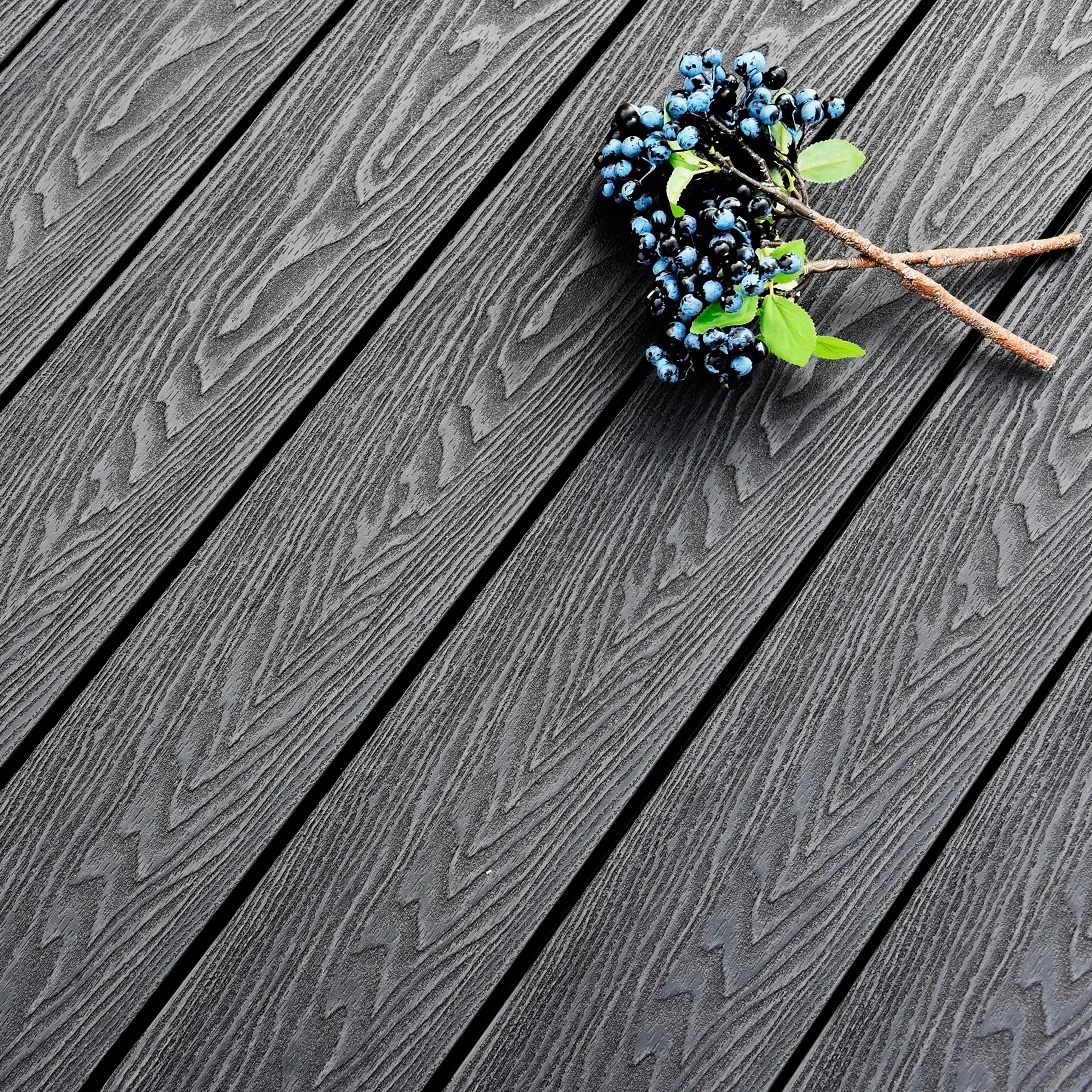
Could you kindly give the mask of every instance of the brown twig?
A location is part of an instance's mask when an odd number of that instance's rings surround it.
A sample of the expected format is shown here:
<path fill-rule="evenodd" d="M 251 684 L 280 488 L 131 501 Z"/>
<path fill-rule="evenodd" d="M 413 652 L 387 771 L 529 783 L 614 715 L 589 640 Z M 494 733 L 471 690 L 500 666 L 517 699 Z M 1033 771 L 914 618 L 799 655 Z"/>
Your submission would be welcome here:
<path fill-rule="evenodd" d="M 1083 235 L 1077 231 L 1065 235 L 1006 244 L 963 248 L 944 248 L 913 252 L 896 253 L 891 256 L 910 265 L 926 265 L 932 268 L 939 268 L 1000 260 L 1017 259 L 1040 254 L 1076 248 L 1083 242 Z M 873 260 L 862 256 L 852 258 L 822 259 L 807 263 L 804 272 L 808 274 L 844 270 L 855 270 L 880 267 Z"/>
<path fill-rule="evenodd" d="M 765 192 L 786 208 L 813 223 L 819 228 L 853 248 L 877 265 L 897 274 L 906 288 L 952 314 L 999 345 L 1047 371 L 1056 361 L 1056 357 L 989 319 L 958 299 L 933 279 L 918 271 L 897 256 L 890 254 L 860 234 L 815 211 L 774 185 L 750 177 L 711 147 L 708 154 L 719 167 L 735 175 L 750 186 Z"/>

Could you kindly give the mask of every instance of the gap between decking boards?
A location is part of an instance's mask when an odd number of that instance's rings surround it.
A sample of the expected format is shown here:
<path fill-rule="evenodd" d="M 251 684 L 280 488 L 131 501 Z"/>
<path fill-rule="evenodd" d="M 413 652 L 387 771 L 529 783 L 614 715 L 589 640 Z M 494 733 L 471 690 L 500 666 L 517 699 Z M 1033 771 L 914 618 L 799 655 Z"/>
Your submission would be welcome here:
<path fill-rule="evenodd" d="M 621 841 L 683 756 L 688 747 L 756 655 L 765 638 L 793 604 L 820 563 L 838 541 L 862 505 L 878 485 L 985 338 L 973 330 L 966 335 L 850 493 L 684 723 L 554 904 L 421 1092 L 440 1092 L 445 1088 Z M 1092 636 L 1092 613 L 1084 621 L 987 762 L 813 1022 L 766 1092 L 782 1092 L 914 893 L 1086 639 Z M 1039 257 L 1021 260 L 982 313 L 996 321 L 1044 259 Z M 1088 171 L 1041 234 L 1047 235 L 1063 233 L 1092 194 L 1092 170 Z"/>
<path fill-rule="evenodd" d="M 0 767 L 1 792 L 168 588 L 345 372 L 381 326 L 392 309 L 421 280 L 452 241 L 467 218 L 506 177 L 563 102 L 588 73 L 605 50 L 638 13 L 647 0 L 630 0 L 513 141 L 504 159 L 495 163 L 440 229 L 430 247 L 418 257 L 384 297 L 377 308 L 277 428 L 235 480 L 38 719 Z M 110 281 L 119 275 L 174 211 L 174 207 L 195 189 L 229 148 L 223 142 L 195 176 L 108 273 Z M 228 134 L 236 141 L 326 33 L 348 12 L 356 0 L 346 0 L 242 121 Z M 602 435 L 624 404 L 639 376 L 640 368 L 615 395 L 574 450 L 585 451 Z M 40 354 L 35 371 L 109 286 L 104 283 L 76 312 Z M 571 464 L 567 458 L 528 507 L 534 519 L 561 487 L 570 470 L 554 486 L 555 476 Z M 12 397 L 30 376 L 27 372 L 9 390 Z M 10 399 L 7 392 L 0 396 L 0 413 Z"/>
<path fill-rule="evenodd" d="M 624 381 L 422 643 L 256 859 L 252 863 L 84 1082 L 82 1092 L 101 1089 L 314 811 L 476 599 L 645 380 L 648 371 L 643 362 Z M 469 196 L 438 236 L 429 254 L 419 258 L 281 427 L 95 654 L 93 670 L 65 689 L 64 704 L 48 721 L 54 724 L 179 573 L 352 362 L 383 321 L 394 301 L 420 279 L 452 240 L 460 224 L 511 169 L 498 162 Z M 513 145 L 509 163 L 514 163 L 615 37 L 636 15 L 645 0 L 636 0 L 624 8 L 565 82 L 556 90 Z M 921 0 L 845 96 L 848 102 L 857 102 L 891 61 L 930 10 L 935 0 Z M 426 1087 L 445 1085 L 461 1060 L 450 1051 Z M 511 992 L 530 963 L 521 956 L 497 988 Z M 468 1051 L 493 1016 L 488 1002 L 468 1028 L 479 1030 L 465 1043 Z M 594 855 L 584 887 L 606 857 Z M 24 741 L 19 750 L 26 758 L 34 746 Z M 45 734 L 35 726 L 35 742 Z"/>
<path fill-rule="evenodd" d="M 0 75 L 4 72 L 17 58 L 22 51 L 64 5 L 68 0 L 55 0 L 55 2 L 43 12 L 36 22 L 31 25 L 21 38 L 15 41 L 5 55 L 0 58 Z"/>
<path fill-rule="evenodd" d="M 124 251 L 107 269 L 78 304 L 0 393 L 0 414 L 24 386 L 41 368 L 73 330 L 99 301 L 191 195 L 205 180 L 325 39 L 353 8 L 357 0 L 342 0 L 243 115 L 236 122 Z M 8 777 L 6 768 L 0 770 L 0 789 Z M 60 0 L 53 10 L 68 0 Z M 6 62 L 0 62 L 1 72 Z"/>

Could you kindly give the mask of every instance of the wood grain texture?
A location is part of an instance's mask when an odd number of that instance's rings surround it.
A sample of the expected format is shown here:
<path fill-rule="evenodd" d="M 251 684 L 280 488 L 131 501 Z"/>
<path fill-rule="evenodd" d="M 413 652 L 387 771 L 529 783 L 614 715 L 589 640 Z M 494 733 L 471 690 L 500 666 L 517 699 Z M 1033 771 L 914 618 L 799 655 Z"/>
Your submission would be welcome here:
<path fill-rule="evenodd" d="M 626 410 L 478 601 L 124 1065 L 113 1089 L 419 1087 L 429 1074 L 428 1060 L 453 1040 L 750 626 L 918 391 L 905 377 L 926 378 L 963 334 L 875 282 L 851 324 L 841 281 L 823 297 L 824 328 L 863 340 L 873 353 L 866 367 L 843 365 L 796 373 L 772 368 L 739 405 L 694 384 L 680 391 L 646 390 Z M 956 13 L 961 25 L 981 27 L 976 43 L 952 42 L 949 10 L 924 24 L 903 62 L 846 132 L 873 151 L 873 165 L 856 186 L 830 192 L 829 206 L 878 237 L 903 245 L 908 208 L 939 242 L 933 221 L 953 199 L 940 182 L 931 190 L 914 186 L 926 170 L 941 171 L 974 215 L 946 226 L 950 241 L 1028 231 L 1032 211 L 1019 194 L 1028 181 L 1014 148 L 1033 131 L 1036 112 L 1079 111 L 1085 90 L 1077 62 L 1050 58 L 1046 97 L 1026 100 L 1024 124 L 1014 124 L 1012 102 L 980 111 L 983 131 L 949 122 L 949 104 L 980 79 L 982 102 L 992 102 L 988 73 L 1042 71 L 1044 41 L 1056 40 L 1067 11 L 1060 5 L 1035 20 L 985 20 L 986 6 L 965 2 Z M 1083 153 L 1053 157 L 1045 140 L 1040 155 L 1056 191 L 1063 194 L 1084 171 Z M 817 41 L 791 60 L 821 85 L 830 83 Z M 529 1021 L 526 1042 L 548 1044 L 552 1038 Z M 514 1075 L 511 1088 L 535 1087 L 533 1073 Z M 850 14 L 855 56 L 868 54 Z M 909 93 L 925 84 L 936 89 L 937 102 Z M 980 299 L 991 280 L 968 278 Z M 902 114 L 906 102 L 921 103 L 919 116 Z M 991 153 L 973 165 L 984 136 Z M 575 1087 L 599 1088 L 595 1073 Z"/>
<path fill-rule="evenodd" d="M 719 26 L 709 14 L 682 19 L 676 3 L 663 0 L 645 11 L 569 100 L 499 192 L 472 218 L 421 290 L 430 305 L 424 318 L 417 300 L 406 301 L 246 498 L 9 787 L 0 810 L 0 915 L 1 989 L 9 999 L 0 1040 L 15 1044 L 0 1056 L 0 1075 L 15 1088 L 71 1088 L 143 1000 L 423 638 L 640 356 L 638 277 L 600 221 L 586 151 L 601 138 L 601 112 L 636 87 L 649 93 L 662 81 L 664 64 L 693 35 L 713 37 Z M 830 45 L 844 33 L 847 6 L 828 2 L 801 12 L 797 5 L 734 7 L 720 14 L 724 27 L 760 12 L 779 27 L 772 40 L 810 72 L 847 63 Z M 908 8 L 894 3 L 847 17 L 881 42 Z M 445 1041 L 423 1035 L 411 1040 L 422 1076 Z M 472 1013 L 481 989 L 471 982 L 458 1020 Z M 407 355 L 406 328 L 420 329 L 420 350 Z M 557 225 L 550 236 L 533 229 L 530 216 Z M 679 21 L 674 40 L 664 41 L 664 27 Z"/>
<path fill-rule="evenodd" d="M 0 758 L 8 754 L 358 330 L 492 165 L 620 7 L 623 0 L 531 0 L 445 0 L 440 6 L 359 4 L 312 56 L 239 143 L 0 418 L 0 465 L 13 469 L 0 500 L 2 605 L 0 616 Z M 407 334 L 382 373 L 398 385 L 397 370 L 428 365 Z M 503 104 L 492 104 L 494 83 L 504 71 L 521 73 Z"/>
<path fill-rule="evenodd" d="M 0 62 L 7 58 L 10 52 L 17 46 L 48 11 L 54 0 L 6 0 L 4 11 L 0 15 Z"/>
<path fill-rule="evenodd" d="M 176 0 L 136 6 L 126 0 L 70 0 L 0 77 L 0 115 L 6 120 L 0 143 L 0 322 L 0 390 L 24 367 L 317 29 L 336 6 L 336 0 L 277 0 L 240 4 L 209 0 Z"/>
<path fill-rule="evenodd" d="M 1092 562 L 1092 307 L 1088 295 L 1092 250 L 1070 265 L 1058 264 L 1007 318 L 1062 353 L 1063 364 L 1049 380 L 1027 373 L 995 349 L 979 352 L 883 480 L 578 904 L 455 1082 L 454 1089 L 604 1089 L 763 1088 L 776 1075 L 952 810 L 1092 606 L 1087 573 Z M 916 1087 L 893 1080 L 883 1088 Z"/>
<path fill-rule="evenodd" d="M 957 1089 L 1076 1090 L 1092 1086 L 1092 965 L 1087 915 L 1092 877 L 1092 754 L 1087 744 L 1092 716 L 1092 647 L 1086 644 L 922 885 L 813 1050 L 792 1087 L 796 1089 L 905 1089 L 909 1092 Z"/>

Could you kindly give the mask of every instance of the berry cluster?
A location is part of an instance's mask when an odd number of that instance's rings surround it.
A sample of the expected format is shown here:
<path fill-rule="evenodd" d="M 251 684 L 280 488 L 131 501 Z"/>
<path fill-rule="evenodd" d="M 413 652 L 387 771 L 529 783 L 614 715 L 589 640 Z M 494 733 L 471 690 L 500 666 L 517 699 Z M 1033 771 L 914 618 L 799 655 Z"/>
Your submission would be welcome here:
<path fill-rule="evenodd" d="M 650 345 L 645 355 L 662 381 L 676 382 L 687 377 L 696 365 L 703 366 L 722 385 L 733 390 L 743 384 L 768 354 L 754 328 L 755 300 L 776 280 L 787 292 L 804 265 L 800 253 L 781 248 L 775 221 L 783 211 L 774 199 L 715 166 L 716 161 L 735 163 L 752 177 L 784 179 L 791 192 L 798 145 L 806 129 L 825 119 L 840 117 L 845 105 L 837 98 L 822 103 L 812 89 L 776 95 L 788 82 L 784 68 L 767 66 L 763 55 L 753 51 L 740 54 L 727 72 L 720 50 L 710 48 L 703 53 L 685 53 L 679 65 L 683 86 L 667 95 L 664 106 L 622 104 L 617 110 L 611 133 L 596 158 L 603 196 L 631 209 L 631 228 L 637 238 L 637 262 L 650 267 L 656 282 L 646 299 L 652 315 L 663 321 L 663 343 Z M 682 172 L 684 192 L 668 184 L 674 173 Z"/>

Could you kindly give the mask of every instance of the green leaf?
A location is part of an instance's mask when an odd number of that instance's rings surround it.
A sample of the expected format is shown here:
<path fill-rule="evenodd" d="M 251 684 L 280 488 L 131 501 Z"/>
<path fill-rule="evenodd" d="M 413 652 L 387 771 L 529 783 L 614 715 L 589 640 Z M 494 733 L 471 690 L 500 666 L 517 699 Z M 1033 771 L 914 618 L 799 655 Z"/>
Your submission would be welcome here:
<path fill-rule="evenodd" d="M 817 183 L 831 183 L 847 178 L 857 171 L 865 160 L 865 154 L 848 141 L 837 139 L 830 139 L 809 145 L 800 153 L 797 168 L 799 173 L 805 180 Z"/>
<path fill-rule="evenodd" d="M 685 209 L 681 206 L 673 202 L 669 202 L 669 205 L 672 215 L 677 218 L 682 217 L 685 213 Z"/>
<path fill-rule="evenodd" d="M 783 243 L 769 252 L 769 256 L 778 259 L 789 253 L 798 254 L 802 260 L 806 262 L 806 253 L 805 242 L 802 238 Z M 784 273 L 779 273 L 772 278 L 773 283 L 789 284 L 798 280 L 801 274 L 801 270 L 794 274 Z"/>
<path fill-rule="evenodd" d="M 836 337 L 825 335 L 816 336 L 815 346 L 813 352 L 818 358 L 834 360 L 865 356 L 865 349 L 854 343 Z"/>
<path fill-rule="evenodd" d="M 678 216 L 682 215 L 682 210 L 680 204 L 682 192 L 695 173 L 684 166 L 676 166 L 669 177 L 666 186 L 666 194 L 671 205 L 673 215 Z"/>
<path fill-rule="evenodd" d="M 684 211 L 681 202 L 682 193 L 688 183 L 695 174 L 718 170 L 714 165 L 703 159 L 691 150 L 672 152 L 670 160 L 673 169 L 666 186 L 666 193 L 674 216 L 682 216 Z"/>
<path fill-rule="evenodd" d="M 742 309 L 734 313 L 725 312 L 720 302 L 716 302 L 707 306 L 693 321 L 691 325 L 691 330 L 695 335 L 700 335 L 713 328 L 720 328 L 746 324 L 753 320 L 758 308 L 758 297 L 743 297 L 743 305 Z"/>
<path fill-rule="evenodd" d="M 704 160 L 692 150 L 673 152 L 669 160 L 673 168 L 684 167 L 694 173 L 712 169 L 713 165 Z"/>
<path fill-rule="evenodd" d="M 805 310 L 793 301 L 785 297 L 771 293 L 764 296 L 759 315 L 762 338 L 769 350 L 789 363 L 801 367 L 806 365 L 814 351 L 817 339 L 814 324 Z"/>

